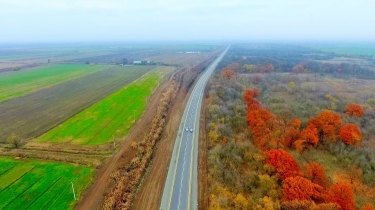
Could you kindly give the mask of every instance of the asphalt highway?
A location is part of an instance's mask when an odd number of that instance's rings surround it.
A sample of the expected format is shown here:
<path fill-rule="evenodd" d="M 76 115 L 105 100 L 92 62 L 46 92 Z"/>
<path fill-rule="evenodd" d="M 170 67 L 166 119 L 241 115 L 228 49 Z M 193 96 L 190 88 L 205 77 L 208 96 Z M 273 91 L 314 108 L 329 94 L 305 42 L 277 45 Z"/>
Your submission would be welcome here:
<path fill-rule="evenodd" d="M 198 148 L 199 128 L 199 124 L 202 100 L 205 86 L 210 76 L 229 48 L 229 45 L 221 54 L 205 71 L 196 84 L 189 98 L 184 112 L 176 139 L 173 152 L 163 193 L 160 209 L 163 210 L 192 210 L 198 209 L 198 167 Z"/>

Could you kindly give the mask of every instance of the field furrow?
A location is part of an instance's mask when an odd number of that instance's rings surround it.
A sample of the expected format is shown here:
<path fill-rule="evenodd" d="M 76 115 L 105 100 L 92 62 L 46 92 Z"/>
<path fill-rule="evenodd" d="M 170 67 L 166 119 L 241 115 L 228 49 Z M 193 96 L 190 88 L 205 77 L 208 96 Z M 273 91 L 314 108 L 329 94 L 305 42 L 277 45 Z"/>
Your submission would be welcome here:
<path fill-rule="evenodd" d="M 161 78 L 171 71 L 171 67 L 158 67 L 158 68 L 146 74 L 134 82 L 113 93 L 107 97 L 81 112 L 48 132 L 37 139 L 37 141 L 58 143 L 67 142 L 75 144 L 81 144 L 96 145 L 105 143 L 112 140 L 112 136 L 115 137 L 125 136 L 133 123 L 141 114 L 146 105 L 146 99 L 158 85 Z"/>
<path fill-rule="evenodd" d="M 0 205 L 0 209 L 6 209 L 4 208 L 11 209 L 16 209 L 9 206 L 12 202 L 17 202 L 17 200 L 22 194 L 35 185 L 38 181 L 42 179 L 42 177 L 36 177 L 31 175 L 34 175 L 30 173 L 26 173 L 26 175 L 15 183 L 7 190 L 4 192 L 0 194 L 0 198 L 2 202 Z M 26 208 L 22 208 L 20 209 L 24 209 Z"/>
<path fill-rule="evenodd" d="M 18 167 L 4 174 L 0 175 L 1 190 L 0 195 L 0 209 L 16 209 L 20 210 L 25 209 L 72 209 L 77 201 L 75 200 L 72 192 L 71 183 L 74 183 L 75 190 L 77 198 L 79 198 L 81 193 L 88 185 L 91 182 L 93 174 L 93 170 L 89 168 L 59 163 L 50 163 L 33 161 L 29 162 L 17 161 L 9 159 L 1 158 L 0 163 L 5 162 L 14 162 Z M 9 177 L 15 177 L 12 179 Z"/>
<path fill-rule="evenodd" d="M 20 71 L 4 73 L 2 75 L 0 78 L 0 102 L 16 97 L 24 95 L 38 90 L 44 88 L 66 81 L 70 79 L 76 78 L 108 68 L 112 67 L 108 65 L 95 65 L 73 64 L 61 64 L 59 65 L 50 65 L 39 67 L 34 68 L 26 71 Z"/>
<path fill-rule="evenodd" d="M 5 173 L 14 168 L 17 164 L 16 162 L 12 161 L 3 161 L 5 162 L 0 162 L 0 176 Z"/>
<path fill-rule="evenodd" d="M 40 90 L 22 97 L 19 97 L 9 100 L 0 103 L 0 142 L 4 142 L 13 133 L 21 138 L 26 139 L 34 138 L 42 134 L 95 103 L 101 100 L 110 94 L 120 89 L 154 68 L 154 66 L 130 66 L 128 67 L 115 67 L 106 70 L 93 73 L 76 79 L 70 80 L 54 86 Z"/>
<path fill-rule="evenodd" d="M 38 205 L 37 201 L 41 201 L 43 199 L 38 199 L 40 198 L 46 193 L 50 191 L 51 191 L 51 190 L 55 185 L 56 187 L 56 185 L 61 178 L 60 176 L 59 178 L 55 179 L 52 184 L 48 188 L 44 189 L 44 191 L 40 193 L 38 193 L 37 192 L 36 197 L 33 202 L 30 203 L 26 208 L 26 209 L 42 209 L 43 206 L 34 205 L 36 202 Z M 43 201 L 44 204 L 47 201 Z M 31 208 L 30 207 L 30 206 L 34 206 Z"/>
<path fill-rule="evenodd" d="M 7 187 L 11 185 L 15 182 L 20 179 L 26 174 L 30 171 L 36 166 L 32 165 L 26 165 L 28 166 L 22 165 L 17 165 L 16 167 L 12 168 L 13 169 L 4 174 L 0 177 L 0 193 L 2 193 Z"/>
<path fill-rule="evenodd" d="M 64 191 L 70 187 L 65 183 L 69 183 L 68 181 L 63 178 L 61 178 L 45 192 L 43 197 L 41 196 L 34 202 L 30 205 L 27 207 L 30 209 L 44 209 L 56 200 L 63 194 L 64 194 Z"/>

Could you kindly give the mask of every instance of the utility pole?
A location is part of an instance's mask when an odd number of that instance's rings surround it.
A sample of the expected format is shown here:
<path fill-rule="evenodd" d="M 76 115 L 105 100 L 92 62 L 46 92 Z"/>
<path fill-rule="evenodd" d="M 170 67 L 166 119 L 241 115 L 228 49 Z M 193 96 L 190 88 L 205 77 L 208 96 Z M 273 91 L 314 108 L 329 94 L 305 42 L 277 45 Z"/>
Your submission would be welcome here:
<path fill-rule="evenodd" d="M 115 149 L 115 142 L 114 135 L 112 135 L 113 139 L 113 146 Z"/>
<path fill-rule="evenodd" d="M 74 197 L 74 200 L 76 200 L 76 197 L 74 187 L 72 181 L 71 183 Z"/>
<path fill-rule="evenodd" d="M 133 110 L 133 120 L 135 124 L 135 110 Z"/>

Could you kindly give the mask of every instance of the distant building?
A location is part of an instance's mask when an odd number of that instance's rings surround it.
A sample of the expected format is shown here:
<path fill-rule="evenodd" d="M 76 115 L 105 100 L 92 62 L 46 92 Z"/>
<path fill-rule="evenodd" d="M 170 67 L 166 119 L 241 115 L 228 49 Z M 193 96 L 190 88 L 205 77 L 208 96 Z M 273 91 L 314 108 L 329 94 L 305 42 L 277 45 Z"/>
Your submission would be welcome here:
<path fill-rule="evenodd" d="M 141 60 L 143 61 L 133 61 L 133 65 L 155 65 L 157 64 L 153 61 L 145 60 Z"/>

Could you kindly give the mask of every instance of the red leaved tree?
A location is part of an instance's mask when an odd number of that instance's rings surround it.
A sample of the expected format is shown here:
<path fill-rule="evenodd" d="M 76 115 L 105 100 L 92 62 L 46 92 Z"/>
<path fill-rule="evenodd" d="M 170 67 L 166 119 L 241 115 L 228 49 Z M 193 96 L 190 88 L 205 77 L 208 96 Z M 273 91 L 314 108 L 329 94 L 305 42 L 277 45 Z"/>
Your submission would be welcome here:
<path fill-rule="evenodd" d="M 358 117 L 360 117 L 364 115 L 364 111 L 360 105 L 351 103 L 351 105 L 350 103 L 345 111 L 346 114 Z"/>
<path fill-rule="evenodd" d="M 300 136 L 300 140 L 303 140 L 307 143 L 311 145 L 315 146 L 317 145 L 319 141 L 318 134 L 318 130 L 314 125 L 310 124 L 302 131 L 301 130 Z"/>
<path fill-rule="evenodd" d="M 261 107 L 259 101 L 254 97 L 258 97 L 260 94 L 258 89 L 251 90 L 246 90 L 243 100 L 247 102 L 247 113 L 246 118 L 250 129 L 254 137 L 254 144 L 258 147 L 262 149 L 266 149 L 268 142 L 272 139 L 273 135 L 273 129 L 275 121 L 275 117 L 272 113 L 265 109 Z"/>
<path fill-rule="evenodd" d="M 251 90 L 246 90 L 245 93 L 243 101 L 247 102 L 248 111 L 252 109 L 256 109 L 260 107 L 260 103 L 259 102 L 255 97 L 258 97 L 260 94 L 258 89 L 255 89 Z"/>
<path fill-rule="evenodd" d="M 312 200 L 321 199 L 322 197 L 323 188 L 319 185 L 313 183 L 309 180 L 305 178 L 298 176 L 294 176 L 296 177 L 291 177 L 287 178 L 284 180 L 283 189 L 283 199 L 287 201 L 290 200 Z"/>
<path fill-rule="evenodd" d="M 311 125 L 315 126 L 316 129 L 317 127 L 318 132 L 319 140 L 324 141 L 336 141 L 340 129 L 342 125 L 342 121 L 340 115 L 333 113 L 328 110 L 326 110 L 321 113 L 315 118 L 309 120 L 308 122 L 308 126 Z"/>
<path fill-rule="evenodd" d="M 336 203 L 340 206 L 342 210 L 354 210 L 355 208 L 354 195 L 353 191 L 351 187 L 344 184 L 338 183 L 333 185 L 332 185 L 328 191 L 326 196 L 326 200 L 329 202 Z"/>
<path fill-rule="evenodd" d="M 365 204 L 363 207 L 362 206 L 360 210 L 374 210 L 373 205 L 370 203 Z"/>
<path fill-rule="evenodd" d="M 321 186 L 324 188 L 328 187 L 328 180 L 325 171 L 324 166 L 316 162 L 312 162 L 307 165 L 305 174 L 306 178 L 312 181 L 312 182 Z"/>
<path fill-rule="evenodd" d="M 343 126 L 340 131 L 339 136 L 343 141 L 345 143 L 349 145 L 353 145 L 357 144 L 361 141 L 362 137 L 362 134 L 358 126 L 354 124 L 347 124 Z"/>
<path fill-rule="evenodd" d="M 265 149 L 267 148 L 267 144 L 273 137 L 273 126 L 275 118 L 275 117 L 272 113 L 265 109 L 260 107 L 256 109 L 252 109 L 251 107 L 248 107 L 248 110 L 246 118 L 248 122 L 249 128 L 251 131 L 254 137 L 254 143 L 258 148 Z"/>
<path fill-rule="evenodd" d="M 253 93 L 253 97 L 255 97 L 255 98 L 260 96 L 260 93 L 258 89 L 256 88 L 255 87 L 252 91 Z"/>
<path fill-rule="evenodd" d="M 242 67 L 239 63 L 235 62 L 233 63 L 232 63 L 225 68 L 230 69 L 234 69 L 232 70 L 237 71 L 241 70 Z"/>
<path fill-rule="evenodd" d="M 304 130 L 300 132 L 299 139 L 294 142 L 294 146 L 297 152 L 301 153 L 303 150 L 311 146 L 315 146 L 318 144 L 319 140 L 318 135 L 318 131 L 314 125 L 313 124 L 309 124 Z"/>
<path fill-rule="evenodd" d="M 233 77 L 234 77 L 235 73 L 235 71 L 231 69 L 224 69 L 226 70 L 222 70 L 221 75 L 221 76 L 225 78 L 230 79 Z"/>
<path fill-rule="evenodd" d="M 274 166 L 274 167 L 276 171 L 281 177 L 284 180 L 289 177 L 297 176 L 301 174 L 300 168 L 295 160 L 292 155 L 282 149 L 272 149 L 270 150 L 265 152 L 266 159 L 266 163 L 271 165 Z"/>
<path fill-rule="evenodd" d="M 291 121 L 290 124 L 288 124 L 285 130 L 285 135 L 283 142 L 284 146 L 289 147 L 291 147 L 292 143 L 297 140 L 300 136 L 300 131 L 299 133 L 301 122 L 299 119 L 295 119 Z"/>
<path fill-rule="evenodd" d="M 261 71 L 263 73 L 272 73 L 274 71 L 274 67 L 271 63 L 267 62 L 262 66 Z"/>
<path fill-rule="evenodd" d="M 292 68 L 292 72 L 295 73 L 306 73 L 308 72 L 307 68 L 307 64 L 306 62 L 302 62 L 298 64 Z"/>
<path fill-rule="evenodd" d="M 245 91 L 245 94 L 243 100 L 247 102 L 248 104 L 252 99 L 253 101 L 253 91 L 248 89 Z"/>

